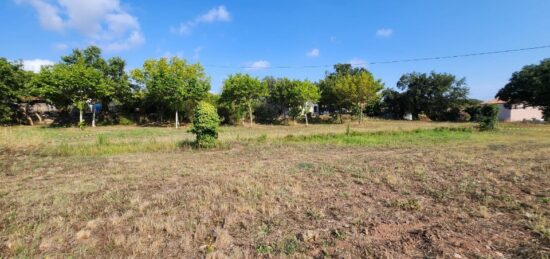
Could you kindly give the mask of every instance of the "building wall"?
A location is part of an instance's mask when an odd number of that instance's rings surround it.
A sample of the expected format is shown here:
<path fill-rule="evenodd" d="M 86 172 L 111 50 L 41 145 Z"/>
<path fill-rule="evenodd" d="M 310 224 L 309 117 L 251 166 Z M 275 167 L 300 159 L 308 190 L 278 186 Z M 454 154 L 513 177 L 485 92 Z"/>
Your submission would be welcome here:
<path fill-rule="evenodd" d="M 534 119 L 541 120 L 543 119 L 543 114 L 540 108 L 534 107 L 519 107 L 511 110 L 511 114 L 510 121 L 517 121 L 530 120 Z"/>
<path fill-rule="evenodd" d="M 512 110 L 505 108 L 503 104 L 498 104 L 499 109 L 498 118 L 499 121 L 510 121 L 511 119 L 511 111 Z"/>
<path fill-rule="evenodd" d="M 503 104 L 498 104 L 499 108 L 499 112 L 498 117 L 499 121 L 516 122 L 527 120 L 534 120 L 532 119 L 542 120 L 543 118 L 542 110 L 540 108 L 532 107 L 524 107 L 521 105 L 513 106 L 512 109 L 505 108 Z"/>

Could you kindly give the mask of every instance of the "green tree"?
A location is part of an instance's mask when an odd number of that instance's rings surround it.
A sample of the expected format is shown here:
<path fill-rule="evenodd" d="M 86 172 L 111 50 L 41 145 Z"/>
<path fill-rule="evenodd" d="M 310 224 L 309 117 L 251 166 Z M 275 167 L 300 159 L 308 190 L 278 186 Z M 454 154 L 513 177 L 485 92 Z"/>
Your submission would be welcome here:
<path fill-rule="evenodd" d="M 101 71 L 85 64 L 83 59 L 73 64 L 65 64 L 63 63 L 43 68 L 39 74 L 34 79 L 32 83 L 43 95 L 57 107 L 61 109 L 65 109 L 72 105 L 79 110 L 79 124 L 84 124 L 83 113 L 86 103 L 90 100 L 97 100 L 102 97 L 110 94 L 109 86 L 106 82 Z"/>
<path fill-rule="evenodd" d="M 238 107 L 246 107 L 249 117 L 250 127 L 252 127 L 253 121 L 253 105 L 259 102 L 260 100 L 268 95 L 267 85 L 256 78 L 246 74 L 237 73 L 229 76 L 223 83 L 223 87 L 221 95 L 220 101 L 227 104 L 227 106 L 232 106 L 231 104 Z"/>
<path fill-rule="evenodd" d="M 267 102 L 272 105 L 275 106 L 280 116 L 284 116 L 285 109 L 289 108 L 289 101 L 291 97 L 292 88 L 294 87 L 293 81 L 285 77 L 283 78 L 265 77 L 262 82 L 267 85 L 268 93 Z"/>
<path fill-rule="evenodd" d="M 413 72 L 402 76 L 396 85 L 399 89 L 404 91 L 403 94 L 405 109 L 417 118 L 420 113 L 425 113 L 430 119 L 438 121 L 447 120 L 449 111 L 453 109 L 458 109 L 468 102 L 468 97 L 469 89 L 466 85 L 464 78 L 457 80 L 453 74 L 431 72 L 430 74 Z"/>
<path fill-rule="evenodd" d="M 193 123 L 190 131 L 196 135 L 196 143 L 198 147 L 208 148 L 216 146 L 216 140 L 218 137 L 218 132 L 220 120 L 215 107 L 211 104 L 205 101 L 201 101 L 197 105 L 193 119 Z"/>
<path fill-rule="evenodd" d="M 519 71 L 514 73 L 508 83 L 496 95 L 497 98 L 507 102 L 505 106 L 509 107 L 515 104 L 522 104 L 527 106 L 542 107 L 545 119 L 550 120 L 550 59 L 545 59 L 538 64 L 525 66 Z"/>
<path fill-rule="evenodd" d="M 121 57 L 113 57 L 107 60 L 106 60 L 101 56 L 102 52 L 100 48 L 96 46 L 90 46 L 82 50 L 78 49 L 74 49 L 70 55 L 64 56 L 61 59 L 61 63 L 70 66 L 78 64 L 83 64 L 88 67 L 100 71 L 104 82 L 101 94 L 96 95 L 96 98 L 87 101 L 91 104 L 101 103 L 106 106 L 112 102 L 116 105 L 122 105 L 126 103 L 132 102 L 133 92 L 134 89 L 131 88 L 128 75 L 125 70 L 126 63 Z M 93 109 L 93 113 L 92 126 L 95 127 L 96 118 L 95 109 Z"/>
<path fill-rule="evenodd" d="M 364 68 L 354 68 L 349 64 L 336 64 L 334 67 L 335 71 L 330 73 L 327 72 L 324 79 L 319 82 L 319 86 L 321 93 L 320 104 L 324 107 L 328 108 L 331 112 L 341 113 L 343 109 L 350 111 L 355 108 L 359 109 L 360 124 L 362 120 L 365 107 L 373 104 L 379 101 L 380 97 L 380 92 L 384 86 L 381 80 L 376 80 L 372 74 Z"/>
<path fill-rule="evenodd" d="M 372 74 L 368 71 L 364 69 L 360 69 L 350 74 L 345 74 L 336 78 L 335 89 L 337 95 L 340 103 L 344 105 L 344 108 L 351 109 L 354 107 L 358 108 L 359 112 L 359 123 L 361 123 L 363 119 L 363 114 L 366 106 L 375 103 L 379 101 L 379 93 L 384 87 L 383 83 L 379 80 L 375 80 Z"/>
<path fill-rule="evenodd" d="M 292 109 L 300 110 L 298 111 L 305 116 L 306 126 L 308 125 L 308 121 L 307 112 L 312 106 L 315 103 L 320 99 L 320 95 L 319 88 L 313 83 L 307 80 L 303 81 L 295 80 L 293 82 L 293 86 L 290 90 L 288 101 L 291 108 Z"/>
<path fill-rule="evenodd" d="M 191 102 L 196 103 L 204 98 L 210 89 L 210 80 L 206 75 L 203 68 L 200 64 L 190 64 L 184 59 L 174 57 L 170 59 L 164 58 L 157 60 L 151 59 L 144 62 L 143 68 L 131 70 L 132 78 L 139 84 L 145 87 L 147 98 L 158 107 L 159 114 L 162 114 L 167 109 L 175 112 L 175 127 L 179 128 L 179 111 L 183 109 L 186 102 Z"/>
<path fill-rule="evenodd" d="M 7 124 L 12 122 L 14 111 L 14 105 L 29 93 L 26 88 L 27 83 L 30 79 L 30 74 L 23 70 L 22 62 L 11 62 L 4 58 L 0 58 L 0 124 Z"/>

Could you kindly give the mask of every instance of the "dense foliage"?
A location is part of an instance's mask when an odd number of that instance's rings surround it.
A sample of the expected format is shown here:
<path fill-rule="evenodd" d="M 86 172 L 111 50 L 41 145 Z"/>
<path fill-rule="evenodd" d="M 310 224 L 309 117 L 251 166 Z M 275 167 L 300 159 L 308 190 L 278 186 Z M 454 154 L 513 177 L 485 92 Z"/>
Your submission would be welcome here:
<path fill-rule="evenodd" d="M 211 104 L 205 101 L 200 101 L 197 106 L 194 113 L 193 122 L 190 131 L 196 135 L 196 144 L 198 147 L 207 148 L 213 147 L 216 145 L 216 141 L 218 137 L 218 131 L 220 120 L 215 107 Z"/>
<path fill-rule="evenodd" d="M 7 124 L 12 122 L 15 111 L 15 104 L 18 102 L 23 101 L 24 97 L 28 95 L 28 91 L 25 91 L 26 85 L 29 80 L 31 75 L 23 70 L 21 62 L 10 62 L 4 58 L 0 58 L 0 124 Z"/>
<path fill-rule="evenodd" d="M 479 108 L 478 112 L 477 117 L 479 124 L 479 129 L 482 131 L 486 131 L 495 129 L 497 124 L 499 107 L 495 105 L 484 105 Z"/>
<path fill-rule="evenodd" d="M 223 83 L 223 87 L 220 100 L 226 106 L 235 109 L 231 112 L 237 112 L 242 113 L 245 109 L 248 113 L 250 126 L 252 126 L 253 120 L 253 106 L 261 101 L 265 97 L 268 95 L 267 85 L 261 82 L 258 78 L 250 76 L 251 75 L 236 73 L 238 74 L 230 75 Z"/>
<path fill-rule="evenodd" d="M 24 71 L 21 63 L 0 58 L 0 124 L 23 123 L 32 124 L 35 116 L 41 123 L 43 115 L 62 123 L 75 124 L 76 120 L 83 124 L 90 119 L 95 126 L 97 112 L 99 123 L 123 123 L 127 124 L 174 123 L 177 128 L 181 120 L 191 122 L 198 102 L 205 101 L 214 106 L 223 124 L 241 124 L 246 118 L 249 123 L 287 123 L 291 120 L 304 119 L 307 126 L 312 115 L 330 114 L 342 122 L 342 114 L 356 115 L 361 123 L 364 115 L 400 119 L 409 114 L 415 119 L 442 121 L 482 121 L 480 101 L 468 98 L 469 89 L 464 80 L 447 73 L 409 73 L 402 76 L 394 89 L 388 88 L 367 69 L 346 64 L 336 64 L 333 71 L 327 71 L 324 78 L 316 83 L 304 80 L 268 76 L 261 80 L 251 75 L 240 73 L 230 75 L 224 80 L 221 94 L 210 93 L 210 79 L 201 64 L 194 64 L 177 57 L 146 60 L 141 68 L 126 72 L 126 61 L 119 57 L 103 58 L 101 49 L 92 45 L 84 49 L 75 49 L 69 55 L 61 57 L 58 63 L 43 67 L 39 73 Z M 514 73 L 508 84 L 496 94 L 498 98 L 507 101 L 507 105 L 519 104 L 542 107 L 547 118 L 550 114 L 550 58 L 538 64 L 524 67 L 521 71 Z M 33 107 L 35 103 L 53 107 L 41 110 Z M 333 121 L 322 116 L 314 118 L 316 122 Z M 175 118 L 167 120 L 165 115 Z"/>
<path fill-rule="evenodd" d="M 324 79 L 319 82 L 319 86 L 321 91 L 320 104 L 329 111 L 340 115 L 342 112 L 356 110 L 361 121 L 366 107 L 374 103 L 379 102 L 380 94 L 384 86 L 380 79 L 375 79 L 373 75 L 369 71 L 364 68 L 354 68 L 349 64 L 338 64 L 334 66 L 335 72 L 327 73 Z"/>
<path fill-rule="evenodd" d="M 145 89 L 148 102 L 156 107 L 157 111 L 162 121 L 162 116 L 163 112 L 168 110 L 175 113 L 175 121 L 176 129 L 179 125 L 179 111 L 183 110 L 186 104 L 194 106 L 199 101 L 205 98 L 210 88 L 210 82 L 204 71 L 203 67 L 199 64 L 188 64 L 186 60 L 174 57 L 170 59 L 164 58 L 157 60 L 152 59 L 145 61 L 142 69 L 134 69 L 131 73 L 134 80 Z"/>
<path fill-rule="evenodd" d="M 397 88 L 403 92 L 388 89 L 384 93 L 384 104 L 388 111 L 394 113 L 394 117 L 401 117 L 407 113 L 412 114 L 413 118 L 419 118 L 419 115 L 424 114 L 432 120 L 439 121 L 450 120 L 457 115 L 457 111 L 463 108 L 468 102 L 467 96 L 469 92 L 469 88 L 465 85 L 465 79 L 458 79 L 453 75 L 445 73 L 439 73 L 431 72 L 430 74 L 413 72 L 402 76 L 397 84 Z"/>
<path fill-rule="evenodd" d="M 497 93 L 496 97 L 507 102 L 508 107 L 515 104 L 523 104 L 528 106 L 541 107 L 543 108 L 543 112 L 546 120 L 550 119 L 550 59 L 546 59 L 535 65 L 530 65 L 523 67 L 521 71 L 514 72 L 508 84 Z"/>

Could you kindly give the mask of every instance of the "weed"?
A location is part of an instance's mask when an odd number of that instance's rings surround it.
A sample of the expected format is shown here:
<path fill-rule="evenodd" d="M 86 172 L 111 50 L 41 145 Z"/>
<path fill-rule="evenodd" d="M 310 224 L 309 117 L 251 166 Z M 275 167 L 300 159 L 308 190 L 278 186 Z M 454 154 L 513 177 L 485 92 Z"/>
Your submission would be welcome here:
<path fill-rule="evenodd" d="M 263 224 L 259 227 L 259 231 L 258 236 L 260 236 L 262 238 L 267 236 L 270 231 L 271 227 L 269 224 L 264 224 L 266 223 Z"/>
<path fill-rule="evenodd" d="M 347 236 L 346 232 L 336 229 L 334 229 L 331 233 L 333 237 L 334 237 L 339 240 L 344 240 L 348 237 Z"/>
<path fill-rule="evenodd" d="M 311 208 L 309 208 L 306 212 L 306 216 L 311 220 L 318 220 L 323 218 L 324 217 L 324 213 L 322 211 Z"/>
<path fill-rule="evenodd" d="M 314 164 L 313 163 L 305 162 L 301 162 L 297 164 L 297 168 L 301 170 L 309 170 L 314 168 Z"/>
<path fill-rule="evenodd" d="M 268 255 L 273 253 L 273 249 L 272 246 L 264 244 L 260 244 L 262 245 L 257 246 L 256 250 L 258 254 Z"/>
<path fill-rule="evenodd" d="M 293 236 L 294 237 L 289 237 L 285 238 L 282 242 L 281 247 L 282 252 L 286 254 L 287 255 L 291 255 L 295 253 L 299 250 L 300 246 L 300 244 L 298 240 Z"/>
<path fill-rule="evenodd" d="M 422 207 L 420 201 L 419 201 L 416 199 L 408 199 L 408 200 L 401 201 L 403 200 L 393 200 L 389 202 L 389 206 L 399 208 L 403 210 L 416 211 L 422 210 L 421 209 Z"/>

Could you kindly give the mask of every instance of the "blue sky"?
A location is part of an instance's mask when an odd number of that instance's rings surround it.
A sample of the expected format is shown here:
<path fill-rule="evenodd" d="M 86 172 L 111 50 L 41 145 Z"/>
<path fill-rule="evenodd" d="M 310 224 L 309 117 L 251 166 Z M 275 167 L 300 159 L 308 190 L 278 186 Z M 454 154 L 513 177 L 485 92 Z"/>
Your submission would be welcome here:
<path fill-rule="evenodd" d="M 30 70 L 40 65 L 58 61 L 60 56 L 69 53 L 72 48 L 83 48 L 90 44 L 97 44 L 103 48 L 107 57 L 120 56 L 127 60 L 129 69 L 139 67 L 145 59 L 177 55 L 194 62 L 201 62 L 212 79 L 212 92 L 219 92 L 224 78 L 230 73 L 245 72 L 261 77 L 268 75 L 314 80 L 322 78 L 329 67 L 321 67 L 341 62 L 352 62 L 356 63 L 439 56 L 530 47 L 550 44 L 550 1 L 542 0 L 507 1 L 503 0 L 476 0 L 358 1 L 301 0 L 287 1 L 213 1 L 81 0 L 5 0 L 0 3 L 0 31 L 3 36 L 0 42 L 0 56 L 25 61 Z M 395 87 L 396 82 L 404 72 L 447 72 L 466 78 L 473 98 L 489 99 L 506 83 L 512 73 L 527 64 L 532 64 L 550 56 L 550 48 L 523 52 L 445 60 L 404 63 L 366 65 L 369 70 L 389 87 Z M 293 68 L 277 68 L 288 65 Z"/>

